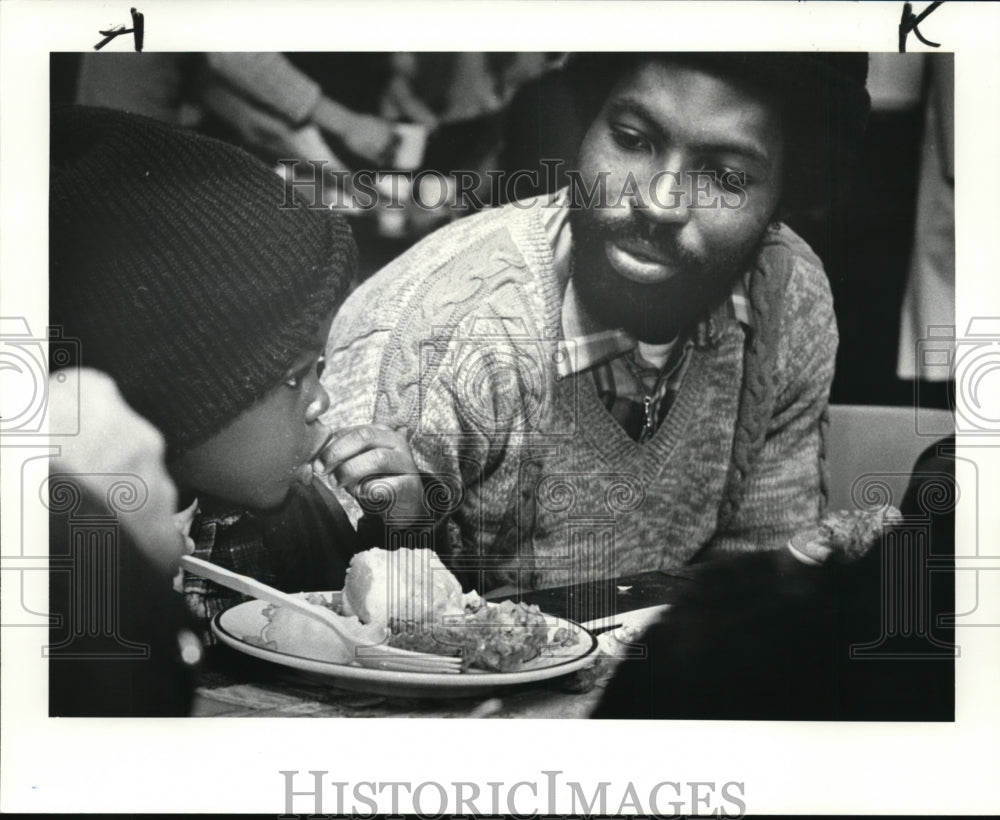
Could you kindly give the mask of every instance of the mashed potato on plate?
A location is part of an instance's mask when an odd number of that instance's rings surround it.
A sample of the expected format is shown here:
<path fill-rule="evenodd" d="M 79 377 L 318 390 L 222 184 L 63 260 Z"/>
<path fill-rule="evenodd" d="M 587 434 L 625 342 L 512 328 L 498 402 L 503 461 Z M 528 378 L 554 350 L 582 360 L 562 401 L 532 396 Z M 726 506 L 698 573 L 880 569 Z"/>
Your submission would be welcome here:
<path fill-rule="evenodd" d="M 376 548 L 355 555 L 349 565 L 343 593 L 344 615 L 356 615 L 362 623 L 388 627 L 393 620 L 400 620 L 415 623 L 440 622 L 445 615 L 461 615 L 464 610 L 463 592 L 458 581 L 433 551 L 426 549 L 402 549 L 390 551 Z"/>

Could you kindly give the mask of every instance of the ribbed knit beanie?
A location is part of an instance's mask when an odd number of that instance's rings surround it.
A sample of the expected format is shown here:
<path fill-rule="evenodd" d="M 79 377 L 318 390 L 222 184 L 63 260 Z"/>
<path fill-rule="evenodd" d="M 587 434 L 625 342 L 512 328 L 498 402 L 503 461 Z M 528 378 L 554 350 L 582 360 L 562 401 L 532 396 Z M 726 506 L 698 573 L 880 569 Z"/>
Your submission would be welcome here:
<path fill-rule="evenodd" d="M 50 194 L 50 322 L 80 341 L 80 364 L 105 371 L 115 379 L 127 402 L 164 432 L 170 455 L 178 454 L 209 438 L 279 383 L 349 285 L 356 269 L 356 248 L 349 227 L 339 214 L 287 202 L 282 179 L 241 149 L 148 118 L 104 109 L 69 107 L 52 112 Z"/>

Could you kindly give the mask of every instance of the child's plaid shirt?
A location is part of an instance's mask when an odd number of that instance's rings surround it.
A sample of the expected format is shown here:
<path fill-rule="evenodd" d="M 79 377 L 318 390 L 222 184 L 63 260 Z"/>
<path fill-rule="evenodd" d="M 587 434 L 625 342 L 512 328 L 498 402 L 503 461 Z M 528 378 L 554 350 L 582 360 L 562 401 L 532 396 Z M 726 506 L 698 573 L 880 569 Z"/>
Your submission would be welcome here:
<path fill-rule="evenodd" d="M 204 499 L 192 522 L 189 544 L 195 556 L 256 579 L 287 592 L 338 590 L 342 588 L 349 560 L 361 547 L 361 540 L 336 500 L 317 480 L 309 487 L 297 487 L 279 511 L 255 513 Z M 182 572 L 180 587 L 189 609 L 201 625 L 203 642 L 215 643 L 208 626 L 215 616 L 248 598 L 192 573 Z"/>

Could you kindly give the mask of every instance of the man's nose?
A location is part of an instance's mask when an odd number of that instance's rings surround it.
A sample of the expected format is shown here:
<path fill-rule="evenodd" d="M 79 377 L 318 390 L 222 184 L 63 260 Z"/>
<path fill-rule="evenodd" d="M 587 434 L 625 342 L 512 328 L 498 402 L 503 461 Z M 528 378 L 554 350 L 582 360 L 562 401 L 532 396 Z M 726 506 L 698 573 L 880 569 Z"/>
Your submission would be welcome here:
<path fill-rule="evenodd" d="M 686 223 L 690 217 L 690 201 L 686 173 L 678 167 L 660 169 L 651 177 L 644 192 L 645 208 L 635 208 L 638 213 L 650 221 L 660 224 L 671 224 L 678 225 Z"/>
<path fill-rule="evenodd" d="M 330 399 L 329 395 L 324 387 L 318 385 L 316 395 L 306 408 L 306 421 L 310 424 L 315 422 L 326 412 L 330 405 Z"/>

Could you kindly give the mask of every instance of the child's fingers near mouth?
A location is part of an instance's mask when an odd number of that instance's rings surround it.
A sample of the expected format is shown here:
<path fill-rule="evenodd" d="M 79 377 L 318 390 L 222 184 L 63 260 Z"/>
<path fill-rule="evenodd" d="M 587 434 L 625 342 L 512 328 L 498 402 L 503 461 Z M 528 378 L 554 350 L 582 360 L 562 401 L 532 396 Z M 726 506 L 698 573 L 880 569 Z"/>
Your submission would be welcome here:
<path fill-rule="evenodd" d="M 347 462 L 365 453 L 380 450 L 407 452 L 406 440 L 400 433 L 387 426 L 379 424 L 368 424 L 344 428 L 331 433 L 315 459 L 315 471 L 320 475 L 329 475 Z"/>
<path fill-rule="evenodd" d="M 332 471 L 332 465 L 328 465 L 326 455 L 328 449 L 335 436 L 334 431 L 327 431 L 323 437 L 320 445 L 314 450 L 312 455 L 307 461 L 306 465 L 309 469 L 311 475 L 326 476 Z"/>

